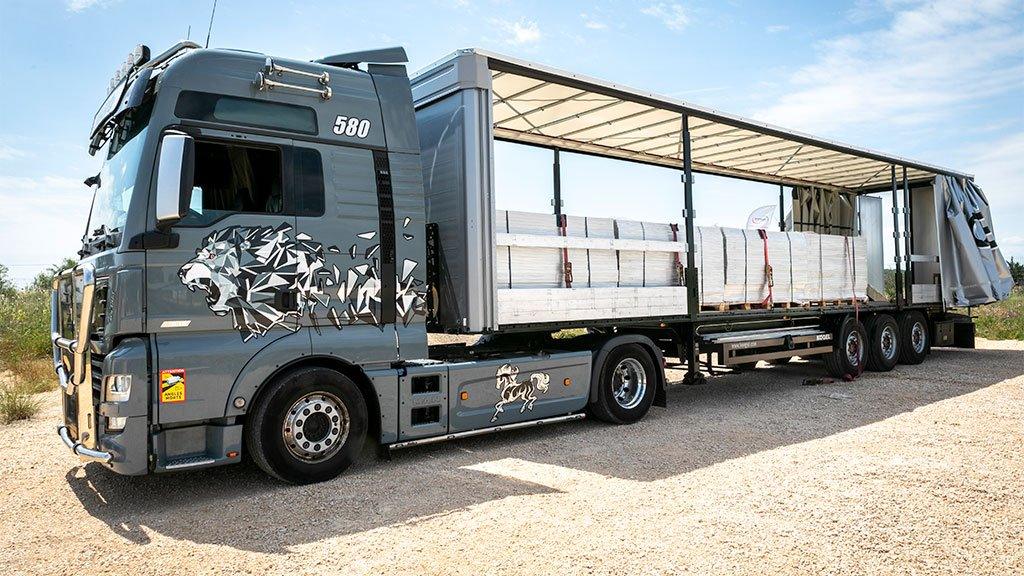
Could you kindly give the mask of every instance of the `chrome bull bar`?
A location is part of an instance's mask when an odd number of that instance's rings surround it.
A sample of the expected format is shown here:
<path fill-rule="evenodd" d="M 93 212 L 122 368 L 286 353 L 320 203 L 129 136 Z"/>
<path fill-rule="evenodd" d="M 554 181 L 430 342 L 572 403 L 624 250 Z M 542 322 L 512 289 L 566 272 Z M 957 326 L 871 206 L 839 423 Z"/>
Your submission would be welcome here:
<path fill-rule="evenodd" d="M 59 428 L 58 433 L 62 441 L 82 459 L 109 462 L 113 455 L 97 450 L 97 421 L 93 396 L 90 342 L 95 291 L 95 279 L 94 268 L 89 264 L 80 264 L 73 269 L 62 272 L 54 282 L 51 297 L 51 333 L 54 367 L 64 394 L 64 403 L 74 402 L 76 406 L 77 439 L 71 438 L 71 432 L 66 425 Z M 82 297 L 73 340 L 62 336 L 61 331 L 60 282 L 64 280 L 71 281 L 74 290 L 77 276 L 81 276 Z"/>

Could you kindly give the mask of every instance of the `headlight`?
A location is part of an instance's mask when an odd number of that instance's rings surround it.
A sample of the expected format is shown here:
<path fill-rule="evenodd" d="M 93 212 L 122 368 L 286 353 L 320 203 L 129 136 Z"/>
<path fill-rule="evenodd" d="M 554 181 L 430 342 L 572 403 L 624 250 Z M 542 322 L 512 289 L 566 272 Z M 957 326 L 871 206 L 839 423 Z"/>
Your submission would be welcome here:
<path fill-rule="evenodd" d="M 129 400 L 131 389 L 131 375 L 121 374 L 109 375 L 104 378 L 105 386 L 105 401 L 122 402 Z"/>

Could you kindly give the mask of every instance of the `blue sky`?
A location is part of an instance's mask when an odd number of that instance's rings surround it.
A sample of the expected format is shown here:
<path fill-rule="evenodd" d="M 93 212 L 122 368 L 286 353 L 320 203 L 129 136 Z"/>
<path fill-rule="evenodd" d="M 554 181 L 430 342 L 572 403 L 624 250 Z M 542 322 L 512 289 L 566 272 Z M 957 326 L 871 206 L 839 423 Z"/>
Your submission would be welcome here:
<path fill-rule="evenodd" d="M 870 0 L 772 3 L 754 0 L 657 2 L 645 1 L 536 2 L 513 0 L 421 0 L 413 2 L 303 2 L 219 0 L 210 46 L 248 49 L 306 60 L 344 51 L 397 44 L 407 47 L 413 71 L 460 47 L 478 46 L 820 135 L 974 173 L 994 205 L 996 233 L 1006 255 L 1024 259 L 1024 4 L 1021 0 L 956 1 Z M 190 25 L 192 40 L 205 38 L 211 1 L 143 2 L 130 0 L 0 1 L 0 183 L 0 260 L 22 282 L 50 263 L 77 251 L 91 197 L 81 179 L 98 171 L 98 160 L 86 154 L 86 133 L 113 71 L 139 41 L 159 51 L 185 36 Z M 676 172 L 565 155 L 563 182 L 568 213 L 677 221 L 682 197 Z M 497 165 L 498 207 L 549 210 L 549 155 L 501 146 Z M 773 188 L 701 175 L 696 181 L 699 223 L 742 226 L 751 209 L 776 202 Z"/>

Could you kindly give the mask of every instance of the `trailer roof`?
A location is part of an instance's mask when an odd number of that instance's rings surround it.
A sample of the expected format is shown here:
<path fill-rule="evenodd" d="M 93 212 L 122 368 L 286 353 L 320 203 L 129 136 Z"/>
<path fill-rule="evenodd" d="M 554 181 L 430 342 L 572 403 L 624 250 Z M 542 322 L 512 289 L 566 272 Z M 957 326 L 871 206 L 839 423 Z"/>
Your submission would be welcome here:
<path fill-rule="evenodd" d="M 864 192 L 887 187 L 890 183 L 890 166 L 906 167 L 909 180 L 930 179 L 939 174 L 970 178 L 969 174 L 794 131 L 685 102 L 480 49 L 467 49 L 454 53 L 437 65 L 463 54 L 472 53 L 486 58 L 492 81 L 494 134 L 495 138 L 678 168 L 682 166 L 681 116 L 689 115 L 693 170 L 778 184 L 835 188 Z"/>

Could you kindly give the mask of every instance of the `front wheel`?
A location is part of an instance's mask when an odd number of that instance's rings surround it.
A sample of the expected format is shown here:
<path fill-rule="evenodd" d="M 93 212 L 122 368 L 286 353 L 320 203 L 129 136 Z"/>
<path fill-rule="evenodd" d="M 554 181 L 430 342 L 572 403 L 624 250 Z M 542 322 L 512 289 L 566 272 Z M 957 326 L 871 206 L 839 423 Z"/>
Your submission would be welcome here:
<path fill-rule="evenodd" d="M 345 375 L 327 368 L 311 367 L 298 369 L 271 382 L 252 413 L 246 428 L 248 446 L 256 463 L 267 473 L 287 482 L 302 484 L 320 482 L 333 478 L 349 467 L 360 454 L 366 437 L 368 417 L 365 402 L 357 386 Z"/>
<path fill-rule="evenodd" d="M 631 423 L 640 420 L 649 410 L 653 402 L 657 386 L 655 367 L 651 356 L 642 346 L 635 344 L 624 344 L 613 349 L 605 358 L 597 373 L 598 380 L 595 397 L 589 406 L 590 414 L 602 421 L 619 424 Z"/>

